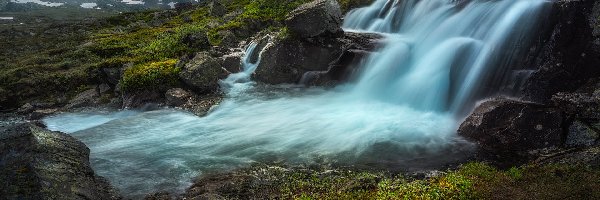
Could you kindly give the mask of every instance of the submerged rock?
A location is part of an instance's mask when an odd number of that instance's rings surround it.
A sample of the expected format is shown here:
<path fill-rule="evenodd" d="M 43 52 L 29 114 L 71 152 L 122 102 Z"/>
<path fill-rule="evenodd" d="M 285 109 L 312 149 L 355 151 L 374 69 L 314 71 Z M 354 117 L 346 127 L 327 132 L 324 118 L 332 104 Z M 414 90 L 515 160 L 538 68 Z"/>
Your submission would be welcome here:
<path fill-rule="evenodd" d="M 339 4 L 334 0 L 318 0 L 301 5 L 290 13 L 285 21 L 285 23 L 291 32 L 298 37 L 305 38 L 314 37 L 325 34 L 335 34 L 343 32 L 340 26 L 342 22 L 342 13 Z"/>
<path fill-rule="evenodd" d="M 24 123 L 0 130 L 0 197 L 10 199 L 96 199 L 100 200 L 109 199 L 121 199 L 117 191 L 103 178 L 96 175 L 90 166 L 89 159 L 89 150 L 83 143 L 64 133 L 48 131 L 33 124 Z"/>
<path fill-rule="evenodd" d="M 506 162 L 513 164 L 523 162 L 531 158 L 530 151 L 547 148 L 559 147 L 562 143 L 563 130 L 562 125 L 564 119 L 561 111 L 557 109 L 539 104 L 500 98 L 485 102 L 478 106 L 475 110 L 461 125 L 458 131 L 458 134 L 478 144 L 480 149 L 480 154 L 486 159 L 490 159 L 501 163 Z"/>
<path fill-rule="evenodd" d="M 211 95 L 198 96 L 191 92 L 180 88 L 174 88 L 167 91 L 165 95 L 166 101 L 167 106 L 171 106 L 183 109 L 193 113 L 198 116 L 205 116 L 210 110 L 214 106 L 218 105 L 221 101 L 223 97 L 217 94 Z"/>

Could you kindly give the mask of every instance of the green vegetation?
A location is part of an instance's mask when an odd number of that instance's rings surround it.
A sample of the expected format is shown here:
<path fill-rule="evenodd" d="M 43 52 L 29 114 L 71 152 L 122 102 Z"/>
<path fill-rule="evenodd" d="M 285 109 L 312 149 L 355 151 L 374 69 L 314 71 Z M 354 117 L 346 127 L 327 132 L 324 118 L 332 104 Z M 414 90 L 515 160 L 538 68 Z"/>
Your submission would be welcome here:
<path fill-rule="evenodd" d="M 440 175 L 425 179 L 417 179 L 378 172 L 357 172 L 345 170 L 318 170 L 296 169 L 291 170 L 274 167 L 263 167 L 248 173 L 253 174 L 263 183 L 269 179 L 264 177 L 276 177 L 275 183 L 268 183 L 258 187 L 254 185 L 248 190 L 262 194 L 251 194 L 259 196 L 268 191 L 275 192 L 270 197 L 280 197 L 284 199 L 596 199 L 600 198 L 600 170 L 584 166 L 560 165 L 556 164 L 542 165 L 527 165 L 522 167 L 499 170 L 489 165 L 482 163 L 468 163 L 453 171 L 449 171 Z M 244 180 L 240 182 L 254 182 L 248 180 Z M 275 190 L 269 188 L 276 185 Z"/>
<path fill-rule="evenodd" d="M 233 0 L 223 2 L 226 15 L 222 16 L 211 12 L 211 7 L 205 4 L 185 10 L 144 11 L 110 16 L 110 13 L 89 11 L 89 13 L 68 12 L 29 14 L 16 17 L 23 20 L 24 24 L 17 23 L 0 26 L 0 45 L 6 47 L 0 50 L 0 110 L 19 106 L 24 102 L 38 101 L 49 102 L 63 101 L 75 95 L 77 88 L 103 82 L 101 68 L 121 68 L 125 66 L 136 66 L 126 70 L 132 77 L 124 77 L 123 91 L 131 91 L 150 88 L 163 88 L 160 84 L 174 84 L 174 74 L 178 69 L 170 69 L 163 73 L 148 73 L 148 67 L 200 51 L 208 50 L 213 46 L 222 46 L 229 47 L 264 30 L 277 31 L 282 30 L 281 38 L 290 36 L 283 23 L 287 14 L 300 5 L 311 0 Z M 340 0 L 343 9 L 363 5 L 372 0 Z"/>
<path fill-rule="evenodd" d="M 146 70 L 155 63 L 159 63 L 174 59 L 200 51 L 209 50 L 211 46 L 226 45 L 234 45 L 239 41 L 247 38 L 262 30 L 279 30 L 287 13 L 308 0 L 281 1 L 277 0 L 233 0 L 223 5 L 227 14 L 223 16 L 214 16 L 208 5 L 201 5 L 185 10 L 147 11 L 123 14 L 107 17 L 107 12 L 96 15 L 83 15 L 79 18 L 70 20 L 56 19 L 40 16 L 28 16 L 27 21 L 43 20 L 38 24 L 16 24 L 0 26 L 0 45 L 12 48 L 3 48 L 0 53 L 0 110 L 17 107 L 23 103 L 36 100 L 48 102 L 55 102 L 70 98 L 75 94 L 77 88 L 102 82 L 99 68 L 121 68 L 125 66 L 136 66 L 127 70 L 131 77 L 127 77 L 122 87 L 126 92 L 146 88 L 159 88 L 160 84 L 172 83 L 174 69 L 168 69 L 169 73 L 150 73 L 136 70 Z M 131 81 L 142 81 L 135 84 Z"/>
<path fill-rule="evenodd" d="M 134 66 L 125 70 L 123 77 L 122 83 L 122 87 L 132 89 L 154 89 L 147 87 L 154 86 L 177 86 L 178 82 L 178 74 L 180 69 L 176 67 L 177 60 L 173 59 L 160 62 L 153 62 L 145 64 L 139 65 Z"/>

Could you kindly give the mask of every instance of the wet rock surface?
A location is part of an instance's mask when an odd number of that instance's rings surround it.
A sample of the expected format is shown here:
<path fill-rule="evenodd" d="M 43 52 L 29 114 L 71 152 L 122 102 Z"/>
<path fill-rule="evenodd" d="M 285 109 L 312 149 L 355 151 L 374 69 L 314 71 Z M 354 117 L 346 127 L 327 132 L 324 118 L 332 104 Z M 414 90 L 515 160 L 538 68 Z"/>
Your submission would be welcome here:
<path fill-rule="evenodd" d="M 559 92 L 573 92 L 584 84 L 588 79 L 599 76 L 598 63 L 600 63 L 600 32 L 598 31 L 600 14 L 600 1 L 590 0 L 577 1 L 563 0 L 553 2 L 553 10 L 548 21 L 548 26 L 546 31 L 542 30 L 541 37 L 533 47 L 538 51 L 533 51 L 525 60 L 525 66 L 534 66 L 535 71 L 527 81 L 524 86 L 523 90 L 525 99 L 532 101 L 543 103 L 549 103 L 552 96 Z M 545 34 L 548 38 L 543 38 Z"/>
<path fill-rule="evenodd" d="M 563 129 L 563 113 L 558 109 L 538 104 L 507 99 L 500 98 L 485 102 L 478 106 L 475 110 L 461 125 L 458 131 L 458 134 L 478 144 L 481 156 L 485 159 L 497 161 L 501 164 L 506 162 L 511 164 L 522 163 L 534 156 L 530 154 L 530 151 L 547 148 L 554 148 L 562 145 Z"/>
<path fill-rule="evenodd" d="M 89 150 L 83 143 L 64 133 L 52 132 L 30 123 L 21 123 L 4 128 L 0 128 L 0 185 L 0 197 L 11 199 L 120 199 L 118 192 L 103 178 L 96 175 L 90 166 L 89 159 Z"/>
<path fill-rule="evenodd" d="M 314 37 L 325 34 L 337 34 L 342 32 L 341 26 L 342 20 L 342 15 L 339 4 L 334 0 L 317 0 L 302 5 L 290 13 L 287 17 L 285 23 L 292 33 L 302 38 Z"/>
<path fill-rule="evenodd" d="M 292 83 L 298 83 L 305 73 L 315 71 L 322 72 L 326 72 L 330 70 L 330 65 L 333 61 L 335 68 L 345 68 L 354 63 L 350 62 L 341 63 L 336 61 L 343 55 L 345 51 L 372 51 L 377 47 L 382 36 L 378 34 L 364 33 L 346 33 L 341 37 L 324 37 L 305 39 L 294 39 L 292 38 L 280 40 L 270 43 L 265 47 L 262 59 L 253 77 L 258 81 L 271 84 Z"/>
<path fill-rule="evenodd" d="M 189 62 L 185 65 L 179 75 L 180 79 L 184 82 L 196 92 L 203 94 L 209 93 L 217 91 L 219 86 L 218 83 L 219 80 L 225 78 L 227 74 L 225 70 L 223 69 L 222 64 L 218 58 L 213 57 L 207 52 L 200 52 Z"/>
<path fill-rule="evenodd" d="M 201 117 L 206 115 L 212 107 L 217 105 L 223 100 L 222 96 L 218 94 L 214 94 L 199 96 L 189 91 L 187 91 L 181 88 L 174 88 L 167 91 L 165 95 L 166 101 L 167 106 L 171 106 L 183 109 L 193 113 L 194 114 Z"/>

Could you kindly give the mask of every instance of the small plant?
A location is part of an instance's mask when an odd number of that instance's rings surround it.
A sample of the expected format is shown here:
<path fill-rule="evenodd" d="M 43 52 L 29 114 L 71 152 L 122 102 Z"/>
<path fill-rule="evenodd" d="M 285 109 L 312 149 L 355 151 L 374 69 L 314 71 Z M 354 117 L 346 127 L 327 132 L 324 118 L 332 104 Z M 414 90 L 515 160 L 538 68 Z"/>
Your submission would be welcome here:
<path fill-rule="evenodd" d="M 178 84 L 178 74 L 180 71 L 180 69 L 176 67 L 177 60 L 173 59 L 168 60 L 159 62 L 153 62 L 134 66 L 125 70 L 121 84 L 122 90 L 129 91 L 145 89 L 153 89 L 162 88 L 165 86 L 174 86 Z"/>

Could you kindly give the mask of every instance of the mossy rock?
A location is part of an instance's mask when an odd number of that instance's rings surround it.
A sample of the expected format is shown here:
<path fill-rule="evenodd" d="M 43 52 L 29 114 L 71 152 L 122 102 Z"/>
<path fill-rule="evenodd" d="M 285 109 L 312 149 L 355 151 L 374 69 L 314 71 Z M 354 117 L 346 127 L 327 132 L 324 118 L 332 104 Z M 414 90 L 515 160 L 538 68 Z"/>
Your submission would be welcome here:
<path fill-rule="evenodd" d="M 122 81 L 121 82 L 121 86 L 124 91 L 132 91 L 146 89 L 163 89 L 179 85 L 178 76 L 180 69 L 176 66 L 177 60 L 173 59 L 169 59 L 164 61 L 148 63 L 134 66 L 129 68 L 125 70 Z"/>
<path fill-rule="evenodd" d="M 222 66 L 222 60 L 213 57 L 207 52 L 200 52 L 189 62 L 185 65 L 179 74 L 179 76 L 184 83 L 191 88 L 197 92 L 203 94 L 209 93 L 217 91 L 219 86 L 218 84 L 219 80 L 226 77 L 226 73 Z"/>

